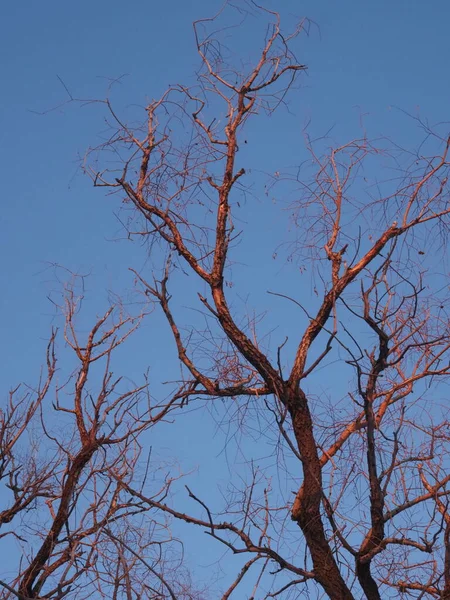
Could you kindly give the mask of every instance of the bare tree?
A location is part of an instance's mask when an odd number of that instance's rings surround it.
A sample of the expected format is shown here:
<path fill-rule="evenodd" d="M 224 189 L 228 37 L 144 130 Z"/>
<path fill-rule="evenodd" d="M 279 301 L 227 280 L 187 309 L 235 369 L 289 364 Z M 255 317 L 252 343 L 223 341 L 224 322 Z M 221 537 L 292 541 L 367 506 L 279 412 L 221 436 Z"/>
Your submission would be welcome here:
<path fill-rule="evenodd" d="M 306 24 L 302 22 L 290 35 L 281 33 L 278 14 L 253 6 L 270 21 L 262 51 L 251 67 L 240 72 L 233 64 L 231 51 L 222 45 L 219 17 L 196 22 L 193 28 L 202 65 L 195 87 L 175 86 L 146 107 L 147 119 L 143 129 L 127 127 L 107 104 L 117 131 L 99 150 L 113 150 L 126 157 L 121 171 L 91 170 L 96 185 L 115 188 L 124 195 L 129 218 L 127 229 L 158 243 L 165 265 L 161 276 L 135 272 L 138 281 L 160 306 L 170 328 L 184 372 L 183 401 L 228 398 L 243 406 L 256 406 L 277 427 L 291 475 L 302 478 L 294 499 L 286 497 L 282 506 L 271 504 L 271 495 L 256 477 L 226 509 L 227 520 L 215 516 L 207 500 L 188 494 L 204 511 L 200 518 L 128 486 L 128 490 L 143 503 L 206 530 L 235 554 L 251 555 L 223 598 L 230 597 L 248 570 L 273 562 L 276 566 L 266 597 L 315 591 L 331 598 L 378 598 L 389 593 L 418 597 L 450 598 L 448 483 L 448 420 L 438 407 L 439 386 L 449 373 L 450 333 L 447 312 L 448 284 L 419 259 L 425 254 L 421 244 L 432 244 L 436 252 L 444 250 L 449 219 L 448 165 L 449 140 L 427 129 L 427 141 L 417 153 L 408 153 L 385 141 L 370 143 L 366 136 L 337 147 L 328 147 L 328 140 L 309 143 L 310 165 L 295 175 L 278 173 L 276 178 L 295 182 L 292 209 L 298 230 L 292 254 L 306 256 L 315 278 L 316 301 L 271 290 L 299 308 L 299 319 L 291 326 L 296 345 L 263 348 L 253 323 L 243 326 L 230 307 L 225 289 L 232 284 L 229 265 L 240 254 L 234 242 L 252 226 L 237 228 L 238 200 L 245 189 L 246 163 L 239 160 L 239 147 L 247 141 L 246 123 L 283 105 L 292 86 L 306 69 L 290 49 Z M 171 277 L 177 266 L 198 279 L 198 302 L 210 319 L 202 340 L 175 313 L 169 290 Z M 310 400 L 317 372 L 337 360 L 348 385 L 337 414 Z M 293 530 L 278 516 L 283 509 L 298 526 L 297 543 L 292 545 Z M 216 348 L 208 356 L 199 358 L 198 346 Z M 382 182 L 380 168 L 395 170 Z"/>
<path fill-rule="evenodd" d="M 281 32 L 279 16 L 252 3 L 250 12 L 268 22 L 262 50 L 250 66 L 243 65 L 224 44 L 220 21 L 226 13 L 193 24 L 201 65 L 195 86 L 174 86 L 146 107 L 142 126 L 128 126 L 105 101 L 113 133 L 100 147 L 88 153 L 86 168 L 97 186 L 116 191 L 123 205 L 128 235 L 147 239 L 154 271 L 134 270 L 137 283 L 165 318 L 183 373 L 175 391 L 161 406 L 141 408 L 145 387 L 111 397 L 114 386 L 107 367 L 99 395 L 87 399 L 83 392 L 90 365 L 101 356 L 108 360 L 122 328 L 133 324 L 123 318 L 105 330 L 109 312 L 95 325 L 87 342 L 78 343 L 69 315 L 66 338 L 80 361 L 72 405 L 56 404 L 56 408 L 76 421 L 76 442 L 63 446 L 50 431 L 46 435 L 59 446 L 58 467 L 45 466 L 31 484 L 20 483 L 11 508 L 4 512 L 7 521 L 32 498 L 45 498 L 52 518 L 41 543 L 10 587 L 22 598 L 39 596 L 58 571 L 65 574 L 44 597 L 62 597 L 82 573 L 99 583 L 98 592 L 121 589 L 127 598 L 141 597 L 149 582 L 165 578 L 156 567 L 143 562 L 141 545 L 156 543 L 112 530 L 118 510 L 123 518 L 140 511 L 172 518 L 205 530 L 209 541 L 242 558 L 242 565 L 221 593 L 220 598 L 238 597 L 249 572 L 254 574 L 252 598 L 328 597 L 334 599 L 402 597 L 450 599 L 449 424 L 444 385 L 450 372 L 450 340 L 447 275 L 436 269 L 426 255 L 434 253 L 444 259 L 450 215 L 448 180 L 450 139 L 423 125 L 426 139 L 417 152 L 406 152 L 388 141 L 370 142 L 365 136 L 336 147 L 325 139 L 307 143 L 309 162 L 295 173 L 280 171 L 266 183 L 268 188 L 280 180 L 291 187 L 296 238 L 290 246 L 292 260 L 305 260 L 312 280 L 299 279 L 296 295 L 266 286 L 280 301 L 280 313 L 270 313 L 271 324 L 291 313 L 289 340 L 262 341 L 256 319 L 238 313 L 229 299 L 235 297 L 230 265 L 239 258 L 238 240 L 251 233 L 252 224 L 239 220 L 239 200 L 251 192 L 242 148 L 251 134 L 251 120 L 270 126 L 265 116 L 284 106 L 307 68 L 291 50 L 308 23 L 302 21 L 290 34 Z M 188 404 L 206 410 L 215 403 L 253 414 L 253 428 L 264 427 L 277 445 L 278 466 L 284 469 L 288 485 L 274 489 L 269 475 L 249 462 L 249 475 L 240 489 L 234 489 L 224 506 L 214 506 L 187 487 L 191 509 L 168 498 L 169 479 L 157 494 L 144 483 L 137 486 L 129 475 L 140 456 L 133 444 L 141 429 L 154 425 L 173 409 Z M 202 310 L 207 324 L 202 331 L 191 323 L 169 290 L 179 271 L 189 276 L 198 293 L 196 308 Z M 108 476 L 82 518 L 71 524 L 71 510 L 75 499 L 106 471 Z M 112 570 L 97 567 L 102 544 L 116 549 Z M 147 597 L 185 598 L 177 587 L 164 579 L 165 589 Z M 22 414 L 33 415 L 47 389 L 45 384 Z M 330 399 L 319 396 L 324 373 L 329 380 Z M 49 382 L 55 371 L 51 343 L 48 362 Z M 135 564 L 147 575 L 129 575 Z"/>
<path fill-rule="evenodd" d="M 167 519 L 158 520 L 149 515 L 149 506 L 130 496 L 126 487 L 139 480 L 139 489 L 149 478 L 159 497 L 166 492 L 169 485 L 163 463 L 155 466 L 147 460 L 147 472 L 140 473 L 143 449 L 141 438 L 156 423 L 164 419 L 174 406 L 175 400 L 159 405 L 150 398 L 147 381 L 137 386 L 112 373 L 113 354 L 139 326 L 146 312 L 128 315 L 123 305 L 114 304 L 98 319 L 85 337 L 78 334 L 76 324 L 83 296 L 77 293 L 77 277 L 65 289 L 60 307 L 65 317 L 63 338 L 67 349 L 73 353 L 76 363 L 74 371 L 64 378 L 57 368 L 56 350 L 57 332 L 53 330 L 47 350 L 47 371 L 36 389 L 29 388 L 22 393 L 20 386 L 11 392 L 9 402 L 2 411 L 0 425 L 1 463 L 0 477 L 11 493 L 3 498 L 6 505 L 0 513 L 1 539 L 14 538 L 22 552 L 11 552 L 17 559 L 17 572 L 7 580 L 0 581 L 2 598 L 86 598 L 92 596 L 111 598 L 200 598 L 187 588 L 184 592 L 172 575 L 183 568 L 173 546 L 179 545 L 168 529 Z M 141 526 L 143 515 L 147 515 L 145 529 Z M 170 545 L 170 557 L 164 558 Z"/>

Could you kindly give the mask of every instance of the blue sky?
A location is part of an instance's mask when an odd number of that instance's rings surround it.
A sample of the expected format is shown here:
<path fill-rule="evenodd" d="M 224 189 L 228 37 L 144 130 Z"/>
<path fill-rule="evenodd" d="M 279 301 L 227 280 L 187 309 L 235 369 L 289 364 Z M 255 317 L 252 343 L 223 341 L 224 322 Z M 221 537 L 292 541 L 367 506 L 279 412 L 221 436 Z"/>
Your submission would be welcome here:
<path fill-rule="evenodd" d="M 68 104 L 44 115 L 36 115 L 61 104 L 68 98 L 57 77 L 61 77 L 76 97 L 104 97 L 109 79 L 125 76 L 113 94 L 116 102 L 125 106 L 158 96 L 169 83 L 189 80 L 197 63 L 191 25 L 193 19 L 213 12 L 220 2 L 132 2 L 126 6 L 117 1 L 62 3 L 58 1 L 2 3 L 0 15 L 4 27 L 1 41 L 3 90 L 0 99 L 3 210 L 0 217 L 2 274 L 5 283 L 0 314 L 4 353 L 3 363 L 13 380 L 23 377 L 23 362 L 16 359 L 26 345 L 26 359 L 35 367 L 42 341 L 47 335 L 49 320 L 45 283 L 54 277 L 45 270 L 48 263 L 60 263 L 69 268 L 92 271 L 103 279 L 97 285 L 113 288 L 136 253 L 129 245 L 106 242 L 119 236 L 120 227 L 112 215 L 111 204 L 92 188 L 79 171 L 79 160 L 88 146 L 95 143 L 104 123 L 97 107 L 80 108 Z M 387 134 L 407 145 L 418 133 L 413 124 L 392 106 L 414 114 L 417 110 L 433 122 L 447 119 L 450 94 L 447 27 L 450 8 L 446 0 L 436 1 L 429 7 L 420 2 L 401 0 L 393 2 L 279 2 L 286 24 L 295 16 L 307 16 L 317 24 L 300 42 L 301 58 L 310 67 L 300 92 L 291 98 L 290 107 L 295 119 L 284 113 L 277 116 L 277 131 L 271 129 L 277 153 L 264 153 L 266 169 L 295 165 L 305 157 L 300 128 L 310 119 L 313 134 L 317 136 L 334 127 L 333 136 L 340 141 L 358 133 L 361 113 L 370 134 Z M 251 150 L 253 154 L 260 147 L 257 136 Z"/>
<path fill-rule="evenodd" d="M 196 18 L 212 14 L 221 3 L 209 0 L 151 2 L 107 0 L 69 2 L 28 0 L 1 3 L 0 14 L 3 30 L 0 45 L 3 84 L 0 96 L 0 160 L 2 175 L 2 198 L 0 252 L 2 283 L 0 314 L 2 377 L 2 392 L 22 380 L 32 382 L 38 374 L 54 311 L 46 296 L 57 285 L 51 264 L 57 263 L 76 271 L 93 273 L 87 287 L 95 312 L 104 309 L 109 288 L 118 291 L 132 284 L 128 266 L 143 266 L 146 251 L 135 243 L 116 241 L 123 235 L 114 213 L 116 201 L 93 189 L 78 167 L 87 146 L 95 144 L 104 125 L 100 107 L 65 104 L 67 97 L 59 76 L 74 96 L 81 98 L 103 98 L 110 80 L 124 76 L 114 88 L 113 99 L 124 111 L 158 96 L 169 83 L 190 82 L 197 64 L 191 22 Z M 414 144 L 422 134 L 399 109 L 426 117 L 433 123 L 448 120 L 450 92 L 448 33 L 450 6 L 447 0 L 424 3 L 417 0 L 279 1 L 275 4 L 288 25 L 295 16 L 306 16 L 313 21 L 309 37 L 302 37 L 296 50 L 301 61 L 308 65 L 308 73 L 289 102 L 290 113 L 282 110 L 271 122 L 269 146 L 265 129 L 255 127 L 248 145 L 252 163 L 271 173 L 300 163 L 305 157 L 301 128 L 310 121 L 310 131 L 318 136 L 333 128 L 332 136 L 341 142 L 359 134 L 361 117 L 370 135 L 387 134 L 404 145 Z M 261 199 L 253 215 L 259 232 L 247 242 L 244 263 L 234 268 L 241 295 L 258 313 L 280 305 L 264 293 L 273 286 L 266 274 L 273 276 L 273 285 L 284 291 L 289 270 L 271 258 L 285 224 L 274 225 L 269 212 L 260 211 Z M 135 378 L 150 363 L 156 378 L 168 375 L 166 361 L 174 356 L 164 323 L 155 318 L 136 338 L 133 356 L 123 355 L 121 368 Z M 195 434 L 202 424 L 191 421 L 189 433 L 166 434 L 170 445 L 176 436 L 179 446 L 173 453 L 183 455 L 192 467 L 205 452 L 206 444 L 216 443 L 207 467 L 212 470 L 224 441 L 204 441 Z M 268 329 L 288 327 L 285 311 L 278 311 L 274 322 L 268 316 Z M 245 43 L 260 45 L 256 29 Z"/>

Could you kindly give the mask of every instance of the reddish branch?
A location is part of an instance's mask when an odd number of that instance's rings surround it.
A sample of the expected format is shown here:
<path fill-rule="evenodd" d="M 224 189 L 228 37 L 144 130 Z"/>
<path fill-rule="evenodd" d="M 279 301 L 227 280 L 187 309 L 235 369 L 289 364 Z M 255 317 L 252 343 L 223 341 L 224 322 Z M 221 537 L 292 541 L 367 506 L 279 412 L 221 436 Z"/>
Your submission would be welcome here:
<path fill-rule="evenodd" d="M 141 132 L 126 127 L 107 104 L 119 132 L 105 145 L 129 152 L 121 173 L 94 173 L 95 185 L 109 186 L 125 194 L 145 228 L 138 234 L 160 241 L 164 250 L 164 275 L 152 283 L 134 270 L 146 293 L 159 304 L 173 337 L 184 378 L 170 405 L 197 397 L 214 399 L 232 397 L 243 404 L 251 398 L 262 407 L 268 406 L 293 456 L 301 461 L 295 479 L 302 479 L 291 508 L 291 518 L 299 525 L 312 568 L 300 567 L 267 544 L 256 543 L 247 531 L 232 522 L 215 520 L 206 504 L 194 497 L 208 514 L 208 521 L 182 513 L 128 485 L 127 490 L 139 501 L 170 516 L 201 527 L 236 554 L 253 553 L 230 588 L 229 596 L 261 556 L 298 577 L 297 586 L 313 578 L 330 598 L 337 600 L 357 598 L 361 592 L 370 600 L 380 600 L 384 585 L 392 585 L 401 593 L 413 590 L 449 597 L 449 576 L 439 574 L 438 558 L 431 569 L 425 559 L 419 569 L 429 576 L 429 583 L 406 582 L 382 563 L 381 555 L 395 557 L 399 549 L 437 555 L 444 546 L 443 568 L 449 572 L 449 535 L 446 478 L 442 464 L 437 469 L 436 446 L 449 440 L 438 426 L 426 433 L 414 420 L 408 421 L 408 402 L 415 388 L 449 376 L 450 333 L 447 319 L 436 309 L 431 298 L 423 299 L 422 275 L 411 257 L 416 239 L 449 229 L 448 179 L 450 139 L 436 140 L 441 150 L 432 156 L 417 155 L 392 193 L 369 202 L 357 184 L 362 165 L 383 153 L 363 138 L 329 150 L 322 156 L 310 148 L 316 171 L 312 181 L 297 181 L 305 195 L 297 202 L 305 248 L 311 248 L 312 264 L 324 286 L 312 315 L 296 299 L 308 319 L 303 329 L 292 326 L 296 342 L 289 373 L 285 378 L 278 347 L 278 365 L 234 315 L 226 292 L 232 252 L 234 197 L 237 189 L 244 185 L 246 170 L 237 163 L 244 124 L 264 109 L 273 113 L 305 67 L 289 49 L 300 28 L 291 36 L 282 35 L 278 15 L 251 5 L 273 19 L 261 52 L 251 68 L 243 74 L 226 65 L 219 41 L 201 29 L 215 22 L 207 19 L 195 23 L 196 44 L 202 63 L 196 88 L 175 87 L 147 107 L 147 123 Z M 236 359 L 242 376 L 230 384 L 218 368 L 203 368 L 196 360 L 168 292 L 170 276 L 176 266 L 188 271 L 200 284 L 199 305 L 215 320 L 214 334 L 232 348 L 224 362 Z M 349 408 L 342 420 L 321 419 L 313 407 L 306 384 L 337 346 L 342 354 L 338 358 L 353 369 L 357 389 L 348 393 Z M 82 404 L 74 404 L 82 452 L 74 468 L 75 479 L 104 440 L 85 425 Z M 433 514 L 426 525 L 409 533 L 405 525 L 406 513 L 418 505 L 428 508 L 434 502 L 445 526 Z M 60 530 L 59 519 L 45 547 L 26 572 L 24 591 L 30 593 L 34 569 L 41 569 Z M 360 496 L 362 520 L 355 524 L 346 504 L 353 488 L 360 494 L 361 487 L 366 495 Z M 173 138 L 171 126 L 179 121 L 192 128 L 188 143 Z M 436 485 L 430 485 L 418 466 L 422 460 L 439 471 Z M 223 112 L 211 120 L 207 112 L 222 102 Z M 81 387 L 88 364 L 81 354 Z M 221 532 L 233 533 L 240 545 L 222 536 Z M 356 232 L 353 222 L 362 223 L 368 232 Z M 422 439 L 421 448 L 415 449 L 414 433 Z M 69 503 L 65 504 L 61 521 L 66 520 Z M 365 338 L 363 342 L 358 328 L 363 328 Z"/>

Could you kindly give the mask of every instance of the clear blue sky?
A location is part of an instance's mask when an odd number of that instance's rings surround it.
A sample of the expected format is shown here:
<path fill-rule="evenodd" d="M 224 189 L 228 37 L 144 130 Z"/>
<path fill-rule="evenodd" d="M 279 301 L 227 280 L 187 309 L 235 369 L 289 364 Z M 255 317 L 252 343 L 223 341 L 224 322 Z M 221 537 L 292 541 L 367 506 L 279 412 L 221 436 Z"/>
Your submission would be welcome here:
<path fill-rule="evenodd" d="M 2 209 L 0 213 L 0 251 L 2 286 L 0 311 L 2 392 L 22 380 L 32 383 L 38 374 L 54 311 L 45 296 L 55 287 L 55 277 L 48 263 L 58 263 L 77 271 L 93 272 L 87 288 L 99 311 L 104 308 L 107 288 L 118 291 L 132 282 L 126 268 L 143 265 L 145 250 L 132 243 L 112 241 L 121 236 L 120 225 L 112 213 L 116 205 L 91 186 L 78 167 L 79 158 L 102 130 L 102 116 L 99 108 L 62 105 L 67 98 L 58 75 L 76 97 L 104 97 L 109 79 L 125 75 L 113 96 L 119 106 L 144 105 L 148 98 L 157 97 L 169 83 L 190 81 L 197 65 L 191 23 L 196 18 L 212 14 L 221 4 L 215 0 L 163 1 L 80 0 L 73 2 L 27 0 L 1 3 L 2 91 L 0 95 L 0 152 Z M 310 119 L 312 133 L 319 135 L 334 127 L 334 138 L 344 141 L 359 133 L 359 116 L 363 114 L 369 133 L 389 135 L 406 146 L 420 137 L 412 122 L 393 107 L 426 117 L 432 122 L 448 121 L 450 100 L 449 38 L 450 8 L 449 1 L 389 0 L 308 1 L 280 0 L 274 3 L 288 23 L 295 16 L 307 16 L 317 24 L 301 41 L 299 57 L 309 68 L 300 90 L 292 96 L 288 112 L 278 115 L 272 144 L 277 152 L 262 155 L 265 131 L 255 130 L 250 142 L 253 165 L 260 161 L 269 172 L 295 165 L 305 158 L 301 128 Z M 276 244 L 270 222 L 258 212 L 260 235 L 250 240 L 254 253 L 235 274 L 248 288 L 239 291 L 259 311 L 275 306 L 270 298 L 259 295 L 273 286 L 257 277 L 270 272 L 279 283 L 286 273 L 282 265 L 252 265 L 257 256 L 270 257 Z M 173 356 L 164 324 L 154 319 L 137 338 L 134 357 L 123 356 L 122 369 L 137 377 L 150 361 L 163 380 L 168 373 L 163 362 Z M 186 453 L 186 464 L 193 466 L 205 449 L 192 421 L 189 434 L 178 432 L 179 448 L 173 454 Z M 224 444 L 218 441 L 206 468 L 214 469 L 215 457 Z M 286 327 L 286 323 L 269 321 L 269 327 Z M 168 433 L 168 445 L 175 439 Z"/>
<path fill-rule="evenodd" d="M 35 114 L 63 103 L 67 96 L 56 76 L 61 77 L 75 96 L 103 98 L 107 85 L 106 79 L 127 75 L 113 97 L 121 104 L 144 104 L 147 98 L 157 97 L 168 83 L 189 80 L 198 61 L 194 50 L 191 23 L 194 18 L 211 14 L 220 3 L 201 1 L 132 2 L 104 1 L 68 3 L 51 0 L 36 2 L 1 3 L 0 16 L 3 26 L 1 45 L 3 86 L 0 98 L 0 156 L 2 172 L 1 251 L 3 290 L 0 313 L 4 372 L 14 380 L 23 377 L 24 357 L 34 367 L 48 329 L 50 309 L 45 298 L 46 262 L 57 262 L 70 268 L 91 270 L 103 279 L 94 285 L 114 287 L 137 252 L 126 244 L 106 243 L 117 236 L 120 228 L 112 215 L 113 206 L 91 187 L 78 168 L 78 161 L 88 145 L 95 144 L 103 123 L 99 110 L 66 106 L 42 116 Z M 343 141 L 358 132 L 359 114 L 364 114 L 370 132 L 387 134 L 407 144 L 414 125 L 390 107 L 397 107 L 413 113 L 417 110 L 432 121 L 447 120 L 450 95 L 448 28 L 450 6 L 446 0 L 437 0 L 430 4 L 409 0 L 372 2 L 352 0 L 344 3 L 279 1 L 287 23 L 292 15 L 308 16 L 319 25 L 301 42 L 301 58 L 310 68 L 302 90 L 291 99 L 290 108 L 298 120 L 294 123 L 286 113 L 278 118 L 279 131 L 276 140 L 273 170 L 300 162 L 304 153 L 300 126 L 312 118 L 312 131 L 319 135 L 335 125 L 335 137 Z M 257 139 L 251 152 L 258 153 Z"/>

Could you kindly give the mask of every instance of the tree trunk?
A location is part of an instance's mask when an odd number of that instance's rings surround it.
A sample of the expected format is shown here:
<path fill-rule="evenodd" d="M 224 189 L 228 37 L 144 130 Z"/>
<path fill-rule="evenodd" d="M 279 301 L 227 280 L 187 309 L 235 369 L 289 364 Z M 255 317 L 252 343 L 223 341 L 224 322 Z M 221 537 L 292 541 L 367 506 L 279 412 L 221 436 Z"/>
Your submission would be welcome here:
<path fill-rule="evenodd" d="M 288 391 L 287 404 L 292 420 L 294 432 L 302 462 L 303 470 L 303 483 L 296 497 L 292 510 L 292 519 L 297 522 L 303 533 L 310 552 L 317 581 L 332 600 L 353 600 L 353 596 L 344 581 L 335 560 L 330 546 L 326 537 L 321 515 L 322 489 L 322 477 L 320 463 L 313 431 L 313 425 L 306 397 L 302 390 Z"/>

